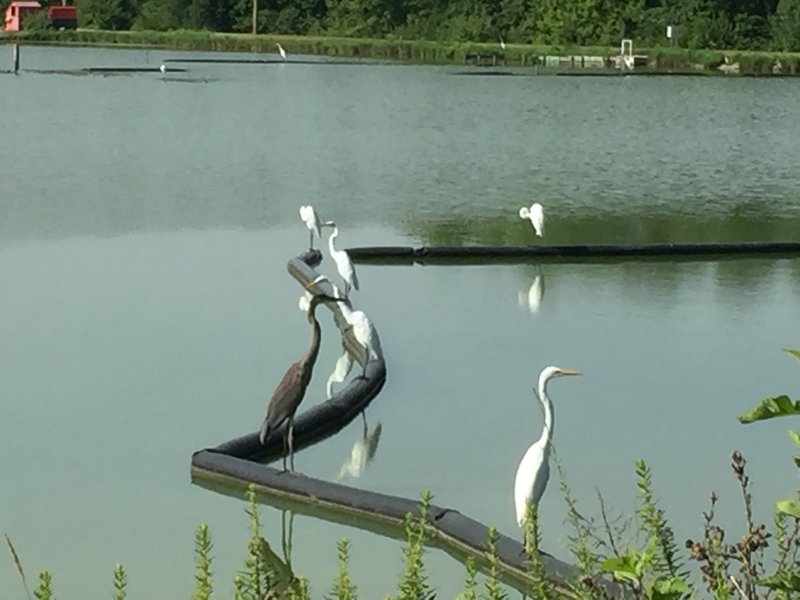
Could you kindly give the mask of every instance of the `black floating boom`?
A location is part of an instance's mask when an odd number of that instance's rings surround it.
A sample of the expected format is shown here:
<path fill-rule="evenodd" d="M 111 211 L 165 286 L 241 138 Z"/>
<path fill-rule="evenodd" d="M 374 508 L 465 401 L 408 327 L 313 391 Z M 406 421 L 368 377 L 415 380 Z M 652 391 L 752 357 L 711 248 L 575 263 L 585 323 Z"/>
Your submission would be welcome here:
<path fill-rule="evenodd" d="M 657 258 L 661 257 L 692 258 L 752 255 L 776 255 L 793 256 L 800 255 L 800 241 L 772 241 L 767 242 L 709 243 L 679 243 L 616 245 L 596 244 L 503 246 L 362 247 L 346 249 L 352 260 L 360 262 L 406 264 L 414 263 L 488 261 L 524 261 L 533 258 L 565 259 L 636 258 Z"/>
<path fill-rule="evenodd" d="M 304 514 L 311 514 L 395 537 L 402 537 L 404 519 L 407 513 L 420 516 L 419 501 L 360 489 L 272 468 L 257 461 L 266 458 L 278 458 L 283 448 L 284 425 L 271 433 L 262 447 L 255 432 L 226 442 L 216 447 L 195 452 L 192 457 L 192 478 L 207 488 L 240 496 L 242 488 L 252 483 L 274 505 Z M 296 416 L 294 420 L 294 443 L 296 449 L 309 446 L 341 430 L 362 412 L 383 387 L 386 375 L 384 357 L 367 359 L 366 378 L 356 378 L 331 398 Z M 485 567 L 489 528 L 455 510 L 431 505 L 427 522 L 428 536 L 432 543 L 460 560 L 472 556 Z M 496 541 L 502 579 L 521 590 L 527 589 L 531 582 L 522 545 L 510 537 L 499 535 Z M 319 251 L 312 251 L 289 261 L 288 270 L 309 292 L 333 295 L 333 289 L 329 281 L 313 269 L 322 260 Z M 565 598 L 574 596 L 566 582 L 577 578 L 577 569 L 544 553 L 542 559 L 548 579 Z M 336 303 L 326 303 L 333 312 L 336 324 L 342 332 L 343 342 L 359 362 L 369 355 L 354 337 Z M 613 584 L 597 582 L 615 596 L 621 591 Z"/>

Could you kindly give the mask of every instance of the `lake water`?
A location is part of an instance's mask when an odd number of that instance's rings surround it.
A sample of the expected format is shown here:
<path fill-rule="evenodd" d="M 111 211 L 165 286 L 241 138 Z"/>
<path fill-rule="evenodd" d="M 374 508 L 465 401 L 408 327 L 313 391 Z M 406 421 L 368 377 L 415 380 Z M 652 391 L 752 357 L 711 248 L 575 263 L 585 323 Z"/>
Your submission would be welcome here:
<path fill-rule="evenodd" d="M 0 526 L 15 542 L 30 580 L 43 568 L 51 569 L 59 597 L 104 598 L 110 593 L 112 566 L 121 561 L 129 571 L 131 594 L 142 597 L 187 597 L 192 586 L 192 535 L 202 520 L 212 527 L 217 589 L 226 597 L 245 554 L 247 523 L 242 502 L 190 484 L 190 453 L 257 429 L 275 383 L 308 344 L 308 326 L 296 305 L 301 289 L 286 273 L 285 262 L 308 244 L 296 207 L 310 201 L 341 226 L 340 246 L 534 242 L 532 229 L 516 215 L 521 205 L 542 201 L 549 221 L 544 243 L 800 240 L 800 173 L 795 166 L 800 129 L 794 116 L 800 81 L 705 78 L 456 77 L 459 67 L 355 65 L 185 65 L 185 73 L 76 76 L 81 67 L 156 66 L 176 52 L 24 47 L 20 76 L 0 75 L 0 100 L 5 109 L 0 200 Z M 412 498 L 431 488 L 436 501 L 517 536 L 511 491 L 517 463 L 542 426 L 531 390 L 541 369 L 550 364 L 580 369 L 584 377 L 557 381 L 549 387 L 556 407 L 555 442 L 574 494 L 587 514 L 597 514 L 596 487 L 614 512 L 630 514 L 635 503 L 634 460 L 644 456 L 652 467 L 657 494 L 679 540 L 700 535 L 707 495 L 717 489 L 721 521 L 741 534 L 741 499 L 728 465 L 733 448 L 750 459 L 756 517 L 770 521 L 772 502 L 797 487 L 786 421 L 742 426 L 734 419 L 766 395 L 796 394 L 800 365 L 780 349 L 800 345 L 800 259 L 749 258 L 717 261 L 617 261 L 571 264 L 397 267 L 358 265 L 362 288 L 352 299 L 376 322 L 387 359 L 388 383 L 366 415 L 383 429 L 375 457 L 355 485 Z M 294 521 L 293 565 L 321 598 L 337 570 L 335 544 L 344 535 L 353 541 L 353 575 L 365 599 L 392 593 L 403 563 L 399 543 L 364 531 L 298 515 Z M 296 457 L 298 470 L 335 480 L 362 431 L 359 422 Z M 564 504 L 554 475 L 542 503 L 544 548 L 568 561 Z M 323 345 L 306 403 L 320 401 L 341 348 L 331 318 L 322 311 Z M 451 598 L 461 586 L 463 567 L 438 550 L 427 563 L 441 598 Z M 0 598 L 25 598 L 10 559 L 0 559 Z M 280 512 L 264 507 L 265 533 L 280 545 Z M 544 292 L 537 307 L 527 300 L 536 277 Z M 329 259 L 320 269 L 333 276 Z"/>

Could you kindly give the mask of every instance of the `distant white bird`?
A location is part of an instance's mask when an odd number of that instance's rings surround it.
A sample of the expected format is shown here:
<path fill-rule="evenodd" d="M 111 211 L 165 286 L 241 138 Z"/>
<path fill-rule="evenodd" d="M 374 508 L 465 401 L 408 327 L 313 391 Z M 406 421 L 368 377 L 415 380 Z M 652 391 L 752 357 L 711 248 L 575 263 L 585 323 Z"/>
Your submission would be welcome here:
<path fill-rule="evenodd" d="M 365 420 L 362 437 L 356 441 L 352 448 L 350 458 L 342 467 L 340 471 L 339 478 L 341 480 L 347 475 L 357 479 L 360 476 L 374 457 L 379 441 L 382 429 L 382 425 L 379 423 L 369 432 Z"/>
<path fill-rule="evenodd" d="M 518 297 L 520 306 L 527 306 L 530 313 L 532 315 L 538 312 L 545 292 L 543 275 L 541 273 L 536 275 L 533 281 L 527 290 L 521 290 Z"/>
<path fill-rule="evenodd" d="M 342 250 L 337 250 L 334 246 L 334 242 L 338 235 L 339 231 L 334 221 L 327 221 L 323 226 L 333 227 L 333 231 L 328 240 L 329 246 L 329 252 L 331 257 L 335 263 L 339 274 L 343 280 L 345 288 L 344 298 L 348 300 L 350 288 L 359 289 L 359 282 L 352 262 L 346 251 Z"/>
<path fill-rule="evenodd" d="M 302 205 L 299 209 L 299 213 L 302 220 L 310 231 L 310 244 L 309 249 L 313 249 L 314 245 L 313 242 L 315 233 L 317 238 L 321 238 L 321 221 L 316 211 L 312 205 Z"/>
<path fill-rule="evenodd" d="M 275 43 L 281 56 L 284 61 L 287 61 L 287 54 L 284 48 L 279 43 Z"/>
<path fill-rule="evenodd" d="M 333 371 L 328 378 L 326 385 L 326 392 L 327 398 L 331 398 L 333 394 L 333 385 L 337 383 L 342 383 L 351 371 L 353 364 L 353 357 L 347 349 L 344 349 L 343 354 L 338 358 Z"/>
<path fill-rule="evenodd" d="M 530 208 L 526 207 L 519 208 L 519 216 L 523 219 L 529 219 L 534 227 L 537 236 L 542 237 L 544 233 L 544 217 L 542 204 L 537 203 L 533 203 Z"/>
<path fill-rule="evenodd" d="M 550 379 L 556 377 L 582 375 L 578 371 L 551 366 L 544 369 L 540 374 L 538 382 L 538 395 L 544 409 L 544 427 L 540 438 L 528 448 L 519 464 L 515 480 L 514 495 L 517 521 L 519 526 L 524 529 L 529 504 L 534 504 L 538 507 L 539 502 L 545 490 L 549 476 L 549 455 L 554 423 L 554 412 L 552 403 L 547 394 L 547 384 Z"/>
<path fill-rule="evenodd" d="M 162 63 L 159 68 L 163 78 L 167 70 L 166 64 Z"/>
<path fill-rule="evenodd" d="M 506 48 L 506 44 L 503 39 L 504 38 L 500 37 L 500 45 L 503 50 L 507 49 Z"/>

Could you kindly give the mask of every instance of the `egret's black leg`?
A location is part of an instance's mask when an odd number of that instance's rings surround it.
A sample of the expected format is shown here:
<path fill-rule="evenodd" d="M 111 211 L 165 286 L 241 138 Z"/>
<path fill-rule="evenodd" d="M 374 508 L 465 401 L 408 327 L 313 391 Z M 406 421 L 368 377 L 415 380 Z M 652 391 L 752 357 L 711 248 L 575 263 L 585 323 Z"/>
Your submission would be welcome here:
<path fill-rule="evenodd" d="M 361 413 L 362 418 L 363 422 L 363 437 L 367 437 L 368 427 L 367 422 L 365 414 L 365 410 L 364 409 Z"/>
<path fill-rule="evenodd" d="M 282 455 L 283 461 L 283 472 L 287 471 L 287 453 L 288 431 L 284 433 L 283 440 L 283 457 Z"/>

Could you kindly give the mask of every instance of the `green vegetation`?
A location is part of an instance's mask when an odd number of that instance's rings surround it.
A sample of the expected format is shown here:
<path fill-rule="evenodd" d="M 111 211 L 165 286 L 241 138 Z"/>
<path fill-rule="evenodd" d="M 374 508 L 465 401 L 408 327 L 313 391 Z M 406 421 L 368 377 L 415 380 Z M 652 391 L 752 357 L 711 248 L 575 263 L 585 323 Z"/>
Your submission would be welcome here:
<path fill-rule="evenodd" d="M 571 46 L 618 46 L 620 38 L 633 38 L 640 46 L 656 46 L 666 42 L 666 27 L 670 25 L 676 28 L 677 42 L 682 47 L 715 49 L 728 48 L 792 51 L 800 50 L 800 0 L 574 0 L 566 2 L 557 0 L 262 0 L 257 3 L 256 28 L 257 33 L 301 35 L 323 35 L 383 39 L 423 39 L 447 42 L 497 42 L 501 39 L 514 44 L 537 44 Z M 103 30 L 145 30 L 164 31 L 181 29 L 249 33 L 253 26 L 253 0 L 77 0 L 81 27 Z"/>
<path fill-rule="evenodd" d="M 687 540 L 688 559 L 699 567 L 699 581 L 693 578 L 684 563 L 665 514 L 656 501 L 650 469 L 642 458 L 635 463 L 639 501 L 637 512 L 638 530 L 634 540 L 622 542 L 626 526 L 613 526 L 600 496 L 602 523 L 598 525 L 580 513 L 557 456 L 553 456 L 568 509 L 567 519 L 575 531 L 569 547 L 577 566 L 577 576 L 568 583 L 572 591 L 570 597 L 588 600 L 622 596 L 648 600 L 676 600 L 687 598 L 790 600 L 800 592 L 800 496 L 777 502 L 772 534 L 765 524 L 753 522 L 752 499 L 745 458 L 736 450 L 732 455 L 731 467 L 741 490 L 745 512 L 744 534 L 735 542 L 713 519 L 718 496 L 712 492 L 710 509 L 703 513 L 703 536 L 698 540 Z M 234 576 L 235 600 L 260 600 L 264 598 L 308 600 L 312 597 L 308 581 L 293 575 L 285 541 L 284 561 L 276 556 L 261 533 L 261 518 L 253 484 L 247 492 L 250 533 L 243 569 Z M 419 516 L 405 515 L 404 568 L 398 583 L 397 600 L 435 599 L 436 592 L 424 567 L 426 528 L 432 496 L 428 490 L 422 494 Z M 502 600 L 509 597 L 501 583 L 502 567 L 497 552 L 497 531 L 491 528 L 487 540 L 484 572 L 486 579 L 483 595 L 478 592 L 475 558 L 467 559 L 465 585 L 457 600 Z M 541 554 L 536 507 L 530 506 L 524 536 L 529 578 L 528 595 L 544 600 L 560 596 L 546 576 Z M 208 600 L 213 597 L 211 536 L 207 525 L 201 524 L 195 536 L 195 585 L 192 600 Z M 357 600 L 359 591 L 350 576 L 350 544 L 345 538 L 338 543 L 339 568 L 328 596 L 340 600 Z M 739 419 L 744 423 L 800 414 L 800 403 L 783 396 L 768 398 Z M 54 599 L 52 579 L 49 571 L 41 571 L 33 596 L 40 600 Z M 125 600 L 128 576 L 123 566 L 117 563 L 113 575 L 114 599 Z M 31 596 L 21 560 L 8 534 L 5 541 L 29 600 Z M 604 577 L 611 577 L 620 585 L 619 594 L 599 585 Z M 775 556 L 772 570 L 765 563 L 765 550 L 770 544 L 774 540 Z M 789 436 L 800 446 L 800 435 L 792 431 Z M 800 350 L 787 350 L 800 360 Z M 795 457 L 794 462 L 800 469 L 800 457 Z"/>

